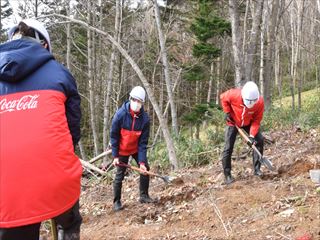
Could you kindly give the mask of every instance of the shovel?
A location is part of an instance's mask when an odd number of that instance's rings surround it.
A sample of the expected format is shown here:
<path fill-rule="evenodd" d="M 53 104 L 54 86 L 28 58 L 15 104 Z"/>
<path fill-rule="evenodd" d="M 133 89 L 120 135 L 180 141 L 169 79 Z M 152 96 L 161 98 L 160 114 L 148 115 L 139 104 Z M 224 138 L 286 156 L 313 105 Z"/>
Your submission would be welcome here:
<path fill-rule="evenodd" d="M 273 171 L 276 169 L 273 166 L 271 161 L 264 157 L 262 155 L 259 151 L 256 146 L 252 144 L 251 146 L 254 151 L 258 154 L 260 163 L 265 165 L 269 170 Z M 245 131 L 241 128 L 236 125 L 235 125 L 238 131 L 243 138 L 246 142 L 250 142 L 250 140 Z"/>
<path fill-rule="evenodd" d="M 53 240 L 58 240 L 58 236 L 57 227 L 56 223 L 54 219 L 50 219 L 50 222 L 52 234 Z"/>
<path fill-rule="evenodd" d="M 172 177 L 167 176 L 163 176 L 149 171 L 144 171 L 137 167 L 135 167 L 131 165 L 123 163 L 119 163 L 118 165 L 117 163 L 117 166 L 124 167 L 137 171 L 143 174 L 146 174 L 150 176 L 154 176 L 160 178 L 166 183 L 170 183 L 172 181 Z"/>

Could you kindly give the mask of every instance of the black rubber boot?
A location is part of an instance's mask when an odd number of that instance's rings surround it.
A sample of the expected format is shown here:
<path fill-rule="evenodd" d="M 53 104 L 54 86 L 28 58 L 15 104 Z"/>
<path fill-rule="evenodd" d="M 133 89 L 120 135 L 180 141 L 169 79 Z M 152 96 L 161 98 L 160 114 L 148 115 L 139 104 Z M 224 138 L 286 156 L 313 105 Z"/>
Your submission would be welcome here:
<path fill-rule="evenodd" d="M 120 200 L 119 200 L 115 202 L 114 203 L 113 207 L 114 211 L 119 211 L 123 209 L 123 208 L 122 204 Z"/>
<path fill-rule="evenodd" d="M 153 203 L 156 201 L 154 199 L 150 198 L 150 196 L 146 194 L 142 194 L 144 195 L 141 195 L 139 200 L 141 204 L 142 203 Z"/>
<path fill-rule="evenodd" d="M 260 171 L 261 166 L 261 162 L 258 160 L 258 156 L 254 154 L 253 161 L 254 175 L 257 176 L 261 177 L 263 174 L 261 170 Z"/>
<path fill-rule="evenodd" d="M 230 184 L 234 182 L 235 180 L 232 176 L 231 174 L 227 175 L 225 177 L 225 184 L 229 185 Z"/>
<path fill-rule="evenodd" d="M 263 173 L 260 169 L 261 167 L 261 162 L 259 160 L 259 156 L 254 150 L 253 153 L 253 163 L 254 175 L 262 177 Z M 257 141 L 256 147 L 263 156 L 264 139 L 263 135 L 259 132 L 256 136 L 255 138 Z"/>
<path fill-rule="evenodd" d="M 151 199 L 148 192 L 149 188 L 149 184 L 150 178 L 148 175 L 145 175 L 141 174 L 140 177 L 140 187 L 139 185 L 140 191 L 140 200 L 139 198 L 140 203 L 151 203 L 155 202 L 152 198 Z"/>
<path fill-rule="evenodd" d="M 127 170 L 123 167 L 117 167 L 117 170 L 115 178 L 113 183 L 114 201 L 113 199 L 114 206 L 114 210 L 117 211 L 124 209 L 121 203 L 121 196 L 122 186 L 122 182 L 124 178 L 125 170 Z"/>

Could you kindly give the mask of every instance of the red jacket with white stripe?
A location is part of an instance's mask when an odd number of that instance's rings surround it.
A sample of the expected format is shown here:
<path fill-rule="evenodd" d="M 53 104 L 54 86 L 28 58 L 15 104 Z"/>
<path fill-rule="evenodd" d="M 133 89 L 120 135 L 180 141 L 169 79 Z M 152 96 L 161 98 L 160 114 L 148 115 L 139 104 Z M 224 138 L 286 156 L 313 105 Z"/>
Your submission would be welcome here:
<path fill-rule="evenodd" d="M 263 117 L 264 109 L 264 99 L 260 96 L 253 108 L 248 108 L 244 105 L 241 94 L 241 89 L 235 88 L 237 89 L 231 89 L 225 92 L 220 95 L 221 104 L 224 112 L 229 113 L 232 118 L 237 126 L 242 127 L 251 125 L 249 134 L 254 137 L 255 137 L 259 130 L 261 121 Z M 233 126 L 233 124 L 229 122 L 226 123 L 230 126 Z"/>
<path fill-rule="evenodd" d="M 38 43 L 25 39 L 19 39 L 0 45 L 0 228 L 9 228 L 36 223 L 59 215 L 73 206 L 79 198 L 82 167 L 78 158 L 74 152 L 74 146 L 80 139 L 80 99 L 75 82 L 69 71 L 56 61 L 50 53 Z"/>

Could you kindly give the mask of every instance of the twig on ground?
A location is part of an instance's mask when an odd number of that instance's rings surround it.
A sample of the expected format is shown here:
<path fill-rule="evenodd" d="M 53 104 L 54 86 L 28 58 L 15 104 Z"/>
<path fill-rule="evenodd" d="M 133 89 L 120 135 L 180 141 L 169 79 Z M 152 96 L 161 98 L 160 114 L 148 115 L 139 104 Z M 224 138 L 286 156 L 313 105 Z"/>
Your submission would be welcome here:
<path fill-rule="evenodd" d="M 222 224 L 225 230 L 226 234 L 227 237 L 231 236 L 230 235 L 227 227 L 223 220 L 222 215 L 220 210 L 216 204 L 212 195 L 211 191 L 210 190 L 210 198 L 215 212 Z M 230 224 L 228 224 L 230 231 L 232 231 L 231 226 L 230 228 Z"/>
<path fill-rule="evenodd" d="M 277 234 L 281 236 L 286 239 L 292 240 L 292 238 L 286 236 L 278 232 L 274 232 Z"/>

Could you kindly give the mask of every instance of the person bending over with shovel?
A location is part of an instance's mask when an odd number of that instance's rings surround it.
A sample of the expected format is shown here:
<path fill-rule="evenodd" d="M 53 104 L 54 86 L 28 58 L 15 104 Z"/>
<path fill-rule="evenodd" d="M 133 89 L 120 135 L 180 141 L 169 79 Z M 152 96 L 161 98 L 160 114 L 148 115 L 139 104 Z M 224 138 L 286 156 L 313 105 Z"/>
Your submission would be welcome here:
<path fill-rule="evenodd" d="M 127 165 L 130 156 L 133 157 L 139 166 L 142 172 L 150 170 L 147 159 L 147 147 L 149 135 L 150 122 L 148 114 L 144 111 L 143 106 L 146 94 L 144 89 L 140 86 L 136 86 L 131 91 L 129 101 L 127 101 L 118 109 L 113 118 L 110 136 L 113 160 L 113 165 L 117 167 L 115 178 L 113 183 L 114 195 L 114 210 L 117 211 L 124 209 L 121 203 L 121 196 L 122 182 L 124 178 Z M 151 203 L 155 201 L 150 197 L 148 192 L 149 188 L 149 175 L 144 174 L 140 174 L 140 203 Z"/>
<path fill-rule="evenodd" d="M 225 178 L 225 183 L 229 184 L 235 181 L 231 174 L 231 158 L 236 138 L 238 131 L 237 127 L 243 128 L 249 135 L 249 141 L 248 142 L 249 146 L 255 145 L 261 154 L 263 154 L 264 137 L 259 130 L 261 121 L 263 117 L 264 107 L 264 101 L 259 93 L 258 86 L 252 81 L 248 81 L 243 87 L 242 89 L 238 88 L 228 90 L 220 95 L 221 104 L 225 115 L 226 124 L 225 133 L 225 144 L 222 156 L 222 162 Z M 258 154 L 253 150 L 253 159 L 254 175 L 262 176 L 262 173 L 260 169 L 261 165 Z"/>

